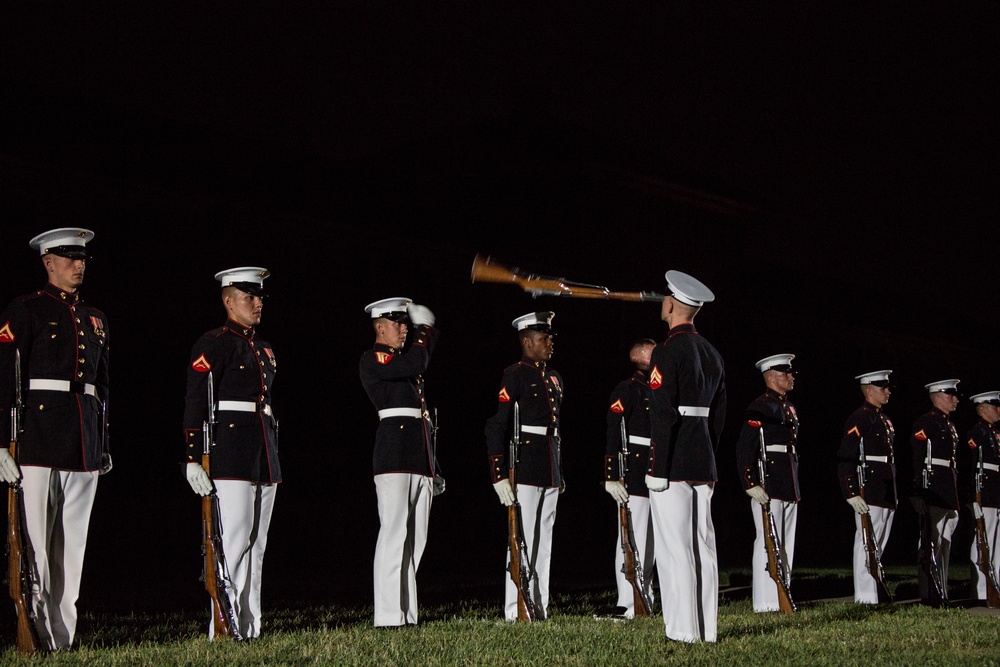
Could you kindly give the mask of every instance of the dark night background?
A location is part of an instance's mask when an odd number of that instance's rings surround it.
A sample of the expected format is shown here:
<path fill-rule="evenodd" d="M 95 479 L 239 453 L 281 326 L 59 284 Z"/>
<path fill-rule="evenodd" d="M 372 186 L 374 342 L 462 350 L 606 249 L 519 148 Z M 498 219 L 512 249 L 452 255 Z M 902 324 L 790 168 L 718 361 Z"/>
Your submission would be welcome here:
<path fill-rule="evenodd" d="M 965 396 L 999 388 L 996 241 L 1000 209 L 996 91 L 1000 5 L 994 2 L 852 5 L 783 2 L 714 9 L 686 2 L 662 7 L 521 6 L 505 3 L 363 3 L 162 3 L 6 3 L 0 18 L 0 220 L 0 302 L 43 286 L 44 273 L 27 240 L 50 227 L 79 226 L 96 231 L 82 297 L 108 313 L 111 335 L 114 472 L 102 478 L 92 520 L 81 605 L 201 607 L 199 504 L 179 469 L 185 369 L 193 340 L 224 321 L 215 271 L 256 264 L 272 270 L 260 333 L 272 342 L 280 364 L 273 403 L 281 423 L 284 482 L 278 493 L 264 572 L 265 600 L 369 602 L 377 517 L 370 458 L 377 418 L 358 381 L 357 359 L 374 341 L 364 305 L 381 297 L 407 296 L 435 311 L 442 334 L 427 376 L 429 398 L 440 414 L 440 457 L 449 489 L 435 501 L 419 585 L 428 596 L 457 596 L 448 585 L 502 596 L 506 516 L 489 485 L 483 434 L 503 368 L 520 357 L 511 319 L 533 310 L 555 310 L 558 335 L 553 363 L 567 383 L 563 428 L 568 491 L 560 498 L 553 557 L 553 593 L 612 585 L 616 512 L 601 484 L 606 397 L 630 371 L 626 351 L 634 338 L 665 336 L 657 304 L 530 296 L 516 287 L 469 281 L 476 252 L 530 271 L 624 291 L 661 290 L 667 268 L 691 272 L 717 293 L 696 323 L 726 359 L 731 417 L 718 457 L 721 476 L 713 502 L 721 567 L 748 567 L 754 528 L 736 476 L 733 447 L 743 407 L 764 388 L 753 362 L 774 353 L 796 353 L 802 492 L 796 566 L 849 566 L 854 520 L 837 487 L 834 457 L 844 419 L 862 400 L 853 376 L 888 367 L 897 386 L 887 410 L 897 426 L 897 452 L 908 450 L 908 425 L 929 407 L 923 384 L 958 377 Z M 885 555 L 886 564 L 914 562 L 917 536 L 912 510 L 902 507 Z M 975 416 L 967 400 L 955 415 L 961 433 Z"/>

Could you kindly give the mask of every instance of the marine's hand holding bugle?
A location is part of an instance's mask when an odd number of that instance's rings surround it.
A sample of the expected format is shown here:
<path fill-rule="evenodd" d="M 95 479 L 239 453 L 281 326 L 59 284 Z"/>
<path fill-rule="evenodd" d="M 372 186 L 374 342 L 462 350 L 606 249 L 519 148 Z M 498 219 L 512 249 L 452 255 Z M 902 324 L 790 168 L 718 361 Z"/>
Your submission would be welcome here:
<path fill-rule="evenodd" d="M 795 612 L 797 607 L 790 593 L 790 573 L 783 556 L 784 552 L 779 539 L 774 519 L 770 509 L 770 501 L 760 504 L 762 514 L 764 542 L 767 555 L 767 566 L 770 577 L 776 584 L 780 612 L 787 614 Z M 766 448 L 764 439 L 763 428 L 760 432 L 761 451 L 758 460 L 759 487 L 766 493 Z"/>
<path fill-rule="evenodd" d="M 203 574 L 206 589 L 212 601 L 213 637 L 229 637 L 240 642 L 242 638 L 228 591 L 232 585 L 222 543 L 222 532 L 218 498 L 210 478 L 211 449 L 214 445 L 215 417 L 215 406 L 212 373 L 208 372 L 208 418 L 203 425 L 203 449 L 201 466 L 195 463 L 188 463 L 188 479 L 193 489 L 202 496 L 202 549 L 204 557 Z M 202 475 L 195 471 L 192 478 L 192 466 L 200 467 Z M 208 483 L 208 493 L 200 493 Z"/>
<path fill-rule="evenodd" d="M 35 654 L 40 646 L 33 603 L 34 592 L 38 586 L 38 574 L 33 548 L 25 527 L 26 521 L 20 471 L 16 463 L 18 438 L 21 430 L 20 422 L 23 405 L 20 366 L 20 354 L 18 349 L 15 353 L 15 402 L 11 409 L 11 429 L 9 449 L 0 449 L 3 460 L 0 464 L 3 480 L 9 484 L 7 538 L 9 594 L 14 603 L 17 617 L 17 646 L 20 654 Z"/>
<path fill-rule="evenodd" d="M 520 436 L 518 404 L 514 403 L 514 429 L 509 448 L 508 461 L 510 496 L 511 503 L 506 503 L 508 510 L 508 542 L 510 555 L 509 574 L 517 590 L 518 621 L 534 621 L 539 616 L 531 592 L 531 581 L 534 575 L 528 560 L 528 552 L 521 522 L 520 509 L 516 493 L 516 467 Z M 498 488 L 498 494 L 504 502 L 504 496 Z"/>
<path fill-rule="evenodd" d="M 560 278 L 526 273 L 517 268 L 509 268 L 497 262 L 490 257 L 477 254 L 474 258 L 471 275 L 471 282 L 487 282 L 517 285 L 534 297 L 544 296 L 561 296 L 581 298 L 620 300 L 638 302 L 643 301 L 662 302 L 665 295 L 654 292 L 612 292 L 606 287 L 579 283 Z"/>

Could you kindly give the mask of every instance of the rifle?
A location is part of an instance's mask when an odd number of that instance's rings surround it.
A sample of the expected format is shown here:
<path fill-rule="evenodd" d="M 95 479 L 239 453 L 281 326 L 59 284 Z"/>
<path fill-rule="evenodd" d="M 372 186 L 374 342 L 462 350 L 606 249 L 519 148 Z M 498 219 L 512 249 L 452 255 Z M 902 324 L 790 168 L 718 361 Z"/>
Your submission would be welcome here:
<path fill-rule="evenodd" d="M 541 295 L 583 298 L 620 300 L 638 302 L 643 301 L 662 302 L 665 295 L 654 292 L 613 292 L 605 287 L 574 282 L 561 278 L 524 273 L 518 268 L 508 268 L 496 262 L 490 257 L 477 254 L 474 259 L 471 276 L 471 283 L 477 281 L 510 284 L 516 284 L 536 298 Z"/>
<path fill-rule="evenodd" d="M 514 496 L 514 501 L 508 508 L 508 542 L 510 553 L 509 574 L 517 590 L 518 621 L 535 621 L 539 615 L 531 594 L 531 579 L 535 576 L 527 557 L 527 548 L 520 516 L 520 506 L 517 500 L 516 465 L 520 441 L 520 430 L 518 404 L 514 402 L 514 428 L 509 447 L 508 464 L 510 482 Z"/>
<path fill-rule="evenodd" d="M 790 614 L 796 611 L 797 607 L 789 592 L 790 584 L 790 573 L 783 557 L 784 551 L 778 536 L 774 519 L 768 502 L 761 505 L 764 541 L 767 554 L 767 566 L 770 577 L 776 583 L 780 612 Z M 761 486 L 766 491 L 765 481 L 766 477 L 766 448 L 762 426 L 759 431 L 760 435 L 760 455 L 758 459 L 758 470 Z"/>
<path fill-rule="evenodd" d="M 233 586 L 231 580 L 223 548 L 221 522 L 218 497 L 213 485 L 213 491 L 208 495 L 202 497 L 202 526 L 203 580 L 212 602 L 213 637 L 230 637 L 237 641 L 242 640 L 228 591 Z M 213 379 L 210 371 L 208 377 L 208 417 L 203 423 L 203 442 L 202 465 L 210 477 L 211 448 L 215 446 L 214 437 L 216 423 Z"/>
<path fill-rule="evenodd" d="M 630 509 L 627 502 L 619 504 L 619 519 L 621 535 L 621 547 L 624 555 L 623 572 L 632 589 L 634 602 L 633 607 L 635 617 L 646 617 L 650 615 L 653 604 L 646 590 L 641 559 L 635 543 L 635 538 Z M 619 478 L 622 484 L 626 483 L 625 473 L 627 469 L 628 451 L 628 441 L 625 420 L 623 415 L 621 426 L 622 445 L 618 453 L 619 471 Z"/>
<path fill-rule="evenodd" d="M 993 566 L 986 530 L 984 518 L 981 511 L 975 517 L 975 530 L 978 549 L 978 561 L 977 566 L 984 576 L 986 581 L 987 595 L 987 607 L 992 608 L 1000 608 L 1000 589 Z M 982 447 L 980 447 L 978 467 L 976 477 L 976 503 L 981 509 L 982 505 L 983 457 Z"/>
<path fill-rule="evenodd" d="M 876 582 L 877 597 L 879 604 L 892 602 L 892 597 L 885 583 L 883 567 L 881 561 L 881 550 L 875 539 L 874 531 L 870 513 L 866 512 L 860 515 L 860 521 L 862 536 L 867 555 L 867 569 Z M 866 476 L 865 472 L 866 462 L 863 437 L 859 443 L 859 460 L 857 471 L 860 498 L 865 501 L 865 490 Z"/>
<path fill-rule="evenodd" d="M 936 606 L 941 606 L 947 603 L 947 590 L 941 578 L 941 571 L 938 564 L 929 511 L 925 503 L 923 512 L 919 514 L 921 536 L 922 554 L 920 561 L 920 566 L 924 571 L 930 583 L 929 590 L 929 601 Z M 932 464 L 932 441 L 927 439 L 925 463 L 922 473 L 922 487 L 925 491 L 930 488 L 931 480 L 933 475 Z"/>
<path fill-rule="evenodd" d="M 33 594 L 38 588 L 39 577 L 32 544 L 25 528 L 26 520 L 22 485 L 19 479 L 9 485 L 7 541 L 9 594 L 14 603 L 17 617 L 17 647 L 21 654 L 33 654 L 39 651 L 40 644 L 33 602 Z M 17 445 L 21 427 L 21 414 L 23 409 L 22 382 L 20 367 L 20 351 L 15 350 L 15 402 L 11 409 L 11 428 L 9 453 L 17 462 Z"/>

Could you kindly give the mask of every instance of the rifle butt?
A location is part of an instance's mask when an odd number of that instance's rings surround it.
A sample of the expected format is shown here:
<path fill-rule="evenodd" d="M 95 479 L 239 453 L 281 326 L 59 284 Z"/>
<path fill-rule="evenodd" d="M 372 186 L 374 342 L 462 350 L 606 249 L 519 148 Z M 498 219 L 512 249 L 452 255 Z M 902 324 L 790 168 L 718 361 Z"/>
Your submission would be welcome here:
<path fill-rule="evenodd" d="M 508 523 L 509 571 L 511 579 L 517 590 L 518 621 L 533 621 L 535 617 L 532 601 L 527 590 L 525 557 L 521 549 L 520 538 L 519 506 L 516 502 L 508 507 Z"/>
<path fill-rule="evenodd" d="M 516 284 L 518 279 L 517 273 L 499 263 L 495 262 L 490 256 L 484 256 L 478 253 L 474 259 L 471 272 L 471 282 L 482 282 L 505 283 Z"/>
<path fill-rule="evenodd" d="M 37 653 L 39 650 L 37 632 L 33 622 L 29 617 L 28 613 L 18 605 L 17 612 L 17 645 L 19 653 L 28 655 Z"/>

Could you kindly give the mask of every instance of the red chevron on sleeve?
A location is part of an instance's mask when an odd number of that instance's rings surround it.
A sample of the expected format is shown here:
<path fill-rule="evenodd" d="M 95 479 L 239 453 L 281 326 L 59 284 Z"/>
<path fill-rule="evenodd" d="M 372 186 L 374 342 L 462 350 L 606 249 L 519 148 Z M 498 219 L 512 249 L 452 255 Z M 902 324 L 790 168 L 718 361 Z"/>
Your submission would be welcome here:
<path fill-rule="evenodd" d="M 619 399 L 612 403 L 609 409 L 613 412 L 620 414 L 624 412 L 624 407 L 620 399 Z"/>
<path fill-rule="evenodd" d="M 191 368 L 199 372 L 207 372 L 211 370 L 211 365 L 203 353 L 192 363 Z"/>

